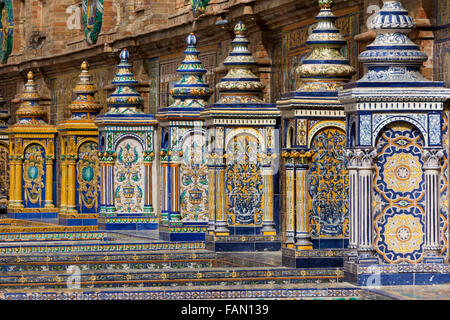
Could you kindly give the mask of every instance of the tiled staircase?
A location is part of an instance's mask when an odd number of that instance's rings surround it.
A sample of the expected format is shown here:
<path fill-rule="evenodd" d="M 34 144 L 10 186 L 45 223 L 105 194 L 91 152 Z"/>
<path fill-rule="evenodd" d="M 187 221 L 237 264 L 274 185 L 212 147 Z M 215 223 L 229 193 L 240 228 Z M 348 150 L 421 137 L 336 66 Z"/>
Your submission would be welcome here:
<path fill-rule="evenodd" d="M 343 273 L 340 268 L 316 269 L 298 269 L 281 267 L 281 252 L 239 253 L 217 253 L 205 250 L 201 243 L 170 243 L 153 239 L 147 234 L 140 235 L 108 232 L 104 238 L 98 240 L 20 241 L 0 243 L 0 299 L 189 299 L 193 297 L 200 299 L 247 299 L 264 298 L 297 299 L 362 299 L 367 292 L 351 285 L 342 282 Z"/>

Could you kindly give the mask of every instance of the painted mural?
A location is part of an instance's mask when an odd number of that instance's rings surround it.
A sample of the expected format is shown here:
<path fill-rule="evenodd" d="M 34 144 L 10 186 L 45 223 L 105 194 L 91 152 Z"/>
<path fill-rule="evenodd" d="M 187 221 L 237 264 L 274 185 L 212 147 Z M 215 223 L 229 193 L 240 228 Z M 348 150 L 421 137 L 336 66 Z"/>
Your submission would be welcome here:
<path fill-rule="evenodd" d="M 188 221 L 207 221 L 208 205 L 208 177 L 207 166 L 205 160 L 206 136 L 199 134 L 195 135 L 191 135 L 184 140 L 181 147 L 183 154 L 181 166 L 180 203 L 181 201 L 181 215 L 183 220 Z"/>
<path fill-rule="evenodd" d="M 83 14 L 83 22 L 85 35 L 85 39 L 88 44 L 94 44 L 97 42 L 99 34 L 101 30 L 103 21 L 103 8 L 104 0 L 83 0 L 82 4 Z"/>
<path fill-rule="evenodd" d="M 381 132 L 376 145 L 378 156 L 375 167 L 376 172 L 374 181 L 375 215 L 375 249 L 387 263 L 397 263 L 405 261 L 412 263 L 419 262 L 422 258 L 423 252 L 422 248 L 424 239 L 424 214 L 425 188 L 422 154 L 424 142 L 419 130 L 411 125 L 403 123 L 393 123 Z"/>
<path fill-rule="evenodd" d="M 144 180 L 145 178 L 142 154 L 143 150 L 141 145 L 137 140 L 128 138 L 121 141 L 116 148 L 117 157 L 114 169 L 114 183 L 115 203 L 116 213 L 120 214 L 127 213 L 140 213 L 144 212 L 144 195 L 142 187 L 145 185 Z"/>
<path fill-rule="evenodd" d="M 98 212 L 99 206 L 99 182 L 100 184 L 99 165 L 97 143 L 90 141 L 91 142 L 86 142 L 81 145 L 78 150 L 78 159 L 76 167 L 77 177 L 77 195 L 78 199 L 77 206 L 77 211 L 80 213 L 94 213 Z"/>
<path fill-rule="evenodd" d="M 261 151 L 261 147 L 259 142 L 253 135 L 238 135 L 233 138 L 228 145 L 226 151 L 227 156 L 226 175 L 226 185 L 228 206 L 227 207 L 227 222 L 229 226 L 236 225 L 259 225 L 262 223 L 263 211 L 262 207 L 263 187 L 263 178 L 261 174 L 261 163 L 260 159 Z"/>
<path fill-rule="evenodd" d="M 44 207 L 45 195 L 45 167 L 44 169 L 45 161 L 45 149 L 41 145 L 35 144 L 31 144 L 26 149 L 24 153 L 23 170 L 23 192 L 24 196 L 23 199 L 25 207 Z"/>
<path fill-rule="evenodd" d="M 348 213 L 348 174 L 346 168 L 345 149 L 345 132 L 336 128 L 328 128 L 320 131 L 315 135 L 311 143 L 311 148 L 313 155 L 311 159 L 308 178 L 309 192 L 311 198 L 310 205 L 310 229 L 312 237 L 348 237 L 348 224 L 349 220 Z"/>
<path fill-rule="evenodd" d="M 2 0 L 0 3 L 0 63 L 6 64 L 9 57 L 12 51 L 13 46 L 14 24 L 14 15 L 13 11 L 12 0 Z"/>

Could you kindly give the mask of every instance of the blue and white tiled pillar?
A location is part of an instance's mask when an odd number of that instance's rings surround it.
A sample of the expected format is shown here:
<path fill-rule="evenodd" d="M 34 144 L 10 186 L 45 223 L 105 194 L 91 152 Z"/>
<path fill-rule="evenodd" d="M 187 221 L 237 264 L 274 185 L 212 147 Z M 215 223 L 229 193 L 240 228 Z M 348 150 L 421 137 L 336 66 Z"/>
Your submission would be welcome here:
<path fill-rule="evenodd" d="M 374 258 L 374 235 L 373 212 L 373 175 L 374 171 L 373 160 L 376 156 L 376 151 L 372 149 L 358 149 L 357 154 L 359 159 L 358 176 L 359 197 L 358 198 L 359 215 L 357 219 L 359 232 L 358 239 L 358 250 L 360 263 L 366 261 L 371 263 L 375 262 L 376 258 Z"/>
<path fill-rule="evenodd" d="M 424 243 L 425 257 L 425 262 L 443 262 L 443 257 L 438 257 L 441 248 L 440 245 L 440 219 L 439 215 L 440 209 L 440 183 L 441 161 L 444 156 L 444 151 L 441 149 L 425 149 L 423 153 L 424 163 L 423 167 L 425 178 L 425 186 L 426 190 L 425 195 L 426 199 L 425 206 L 425 239 Z"/>

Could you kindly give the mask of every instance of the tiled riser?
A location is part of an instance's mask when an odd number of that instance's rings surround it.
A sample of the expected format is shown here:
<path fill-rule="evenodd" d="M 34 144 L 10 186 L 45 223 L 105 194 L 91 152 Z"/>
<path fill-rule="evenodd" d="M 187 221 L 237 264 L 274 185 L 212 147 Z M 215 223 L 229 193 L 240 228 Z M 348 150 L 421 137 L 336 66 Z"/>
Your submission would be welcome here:
<path fill-rule="evenodd" d="M 191 261 L 163 261 L 141 262 L 136 263 L 134 262 L 128 263 L 120 262 L 122 263 L 114 262 L 92 263 L 91 264 L 71 262 L 73 263 L 57 264 L 45 264 L 39 265 L 35 264 L 29 265 L 0 265 L 0 272 L 25 272 L 58 271 L 66 271 L 71 266 L 78 266 L 81 271 L 90 270 L 141 270 L 166 269 L 171 268 L 175 269 L 188 268 L 209 268 L 215 266 L 215 260 L 193 260 Z"/>
<path fill-rule="evenodd" d="M 245 290 L 239 289 L 205 290 L 184 290 L 180 291 L 170 290 L 144 291 L 143 290 L 135 291 L 101 292 L 70 292 L 26 293 L 0 293 L 0 299 L 13 300 L 164 300 L 209 299 L 261 299 L 265 298 L 270 299 L 360 299 L 362 290 L 353 288 L 325 289 L 320 289 L 312 288 L 310 289 L 249 289 Z"/>

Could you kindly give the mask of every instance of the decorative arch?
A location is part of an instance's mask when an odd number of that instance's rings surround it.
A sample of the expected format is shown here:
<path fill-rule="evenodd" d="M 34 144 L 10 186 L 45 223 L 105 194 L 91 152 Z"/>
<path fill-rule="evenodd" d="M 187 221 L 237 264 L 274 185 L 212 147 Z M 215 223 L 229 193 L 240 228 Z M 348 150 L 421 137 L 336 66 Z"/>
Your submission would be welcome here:
<path fill-rule="evenodd" d="M 96 138 L 86 137 L 82 139 L 77 142 L 77 143 L 76 147 L 77 153 L 81 145 L 87 142 L 92 142 L 97 144 L 98 146 L 98 139 Z"/>
<path fill-rule="evenodd" d="M 228 148 L 229 144 L 235 136 L 241 135 L 245 135 L 246 134 L 256 138 L 261 147 L 262 152 L 266 152 L 266 145 L 265 140 L 262 134 L 255 129 L 249 128 L 239 128 L 231 131 L 226 137 L 225 144 L 225 148 Z"/>
<path fill-rule="evenodd" d="M 44 148 L 46 154 L 47 152 L 48 154 L 48 149 L 46 145 L 40 140 L 31 140 L 24 143 L 23 147 L 24 153 L 28 146 L 35 144 L 39 145 Z"/>
<path fill-rule="evenodd" d="M 423 123 L 412 117 L 400 115 L 391 116 L 384 119 L 377 123 L 375 128 L 373 131 L 373 135 L 374 139 L 372 141 L 373 147 L 375 147 L 380 133 L 385 128 L 389 125 L 398 122 L 405 122 L 410 124 L 414 127 L 418 129 L 421 135 L 424 140 L 424 147 L 428 146 L 428 135 L 426 126 Z"/>
<path fill-rule="evenodd" d="M 295 131 L 294 124 L 291 122 L 288 126 L 286 133 L 286 145 L 285 143 L 286 148 L 293 148 L 293 147 L 295 144 Z"/>
<path fill-rule="evenodd" d="M 328 128 L 337 128 L 341 130 L 345 133 L 346 132 L 345 123 L 344 121 L 340 121 L 336 120 L 337 121 L 322 121 L 316 124 L 309 130 L 308 137 L 308 148 L 312 147 L 311 146 L 311 143 L 313 140 L 316 134 L 322 130 Z"/>
<path fill-rule="evenodd" d="M 143 150 L 145 149 L 145 143 L 142 137 L 141 137 L 137 134 L 133 133 L 129 132 L 131 133 L 127 133 L 121 136 L 117 139 L 116 140 L 113 145 L 113 150 L 116 150 L 118 145 L 122 142 L 122 140 L 130 138 L 137 140 L 140 144 Z"/>

